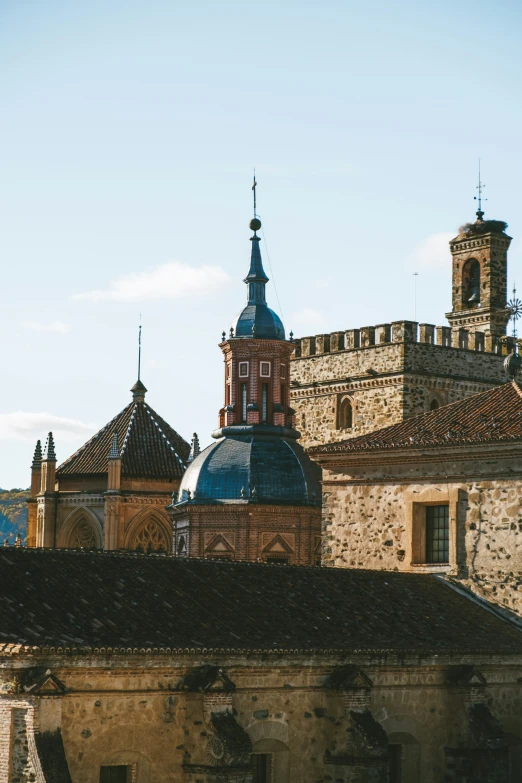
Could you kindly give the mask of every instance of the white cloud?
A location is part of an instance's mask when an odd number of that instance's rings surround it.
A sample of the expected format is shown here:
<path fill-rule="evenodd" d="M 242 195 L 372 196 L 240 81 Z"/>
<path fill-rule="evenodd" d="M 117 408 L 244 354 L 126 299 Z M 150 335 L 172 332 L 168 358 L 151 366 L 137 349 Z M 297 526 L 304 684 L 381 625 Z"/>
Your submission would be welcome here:
<path fill-rule="evenodd" d="M 91 436 L 97 429 L 96 425 L 91 423 L 87 424 L 78 420 L 58 416 L 44 412 L 39 413 L 18 411 L 16 412 L 0 414 L 0 439 L 9 439 L 31 441 L 38 439 L 44 439 L 49 431 L 53 432 L 55 440 L 76 440 L 80 437 L 85 439 Z"/>
<path fill-rule="evenodd" d="M 455 236 L 455 232 L 451 233 L 447 232 L 441 232 L 429 236 L 419 244 L 407 258 L 406 263 L 407 267 L 414 270 L 431 268 L 432 269 L 440 268 L 447 269 L 451 269 L 451 256 L 449 246 L 449 241 Z"/>
<path fill-rule="evenodd" d="M 107 301 L 134 302 L 152 300 L 172 300 L 186 297 L 203 295 L 214 292 L 228 282 L 229 278 L 227 274 L 221 267 L 207 265 L 197 268 L 188 265 L 177 261 L 173 261 L 158 266 L 147 271 L 125 275 L 111 282 L 106 290 L 96 290 L 75 295 L 73 299 L 86 299 L 94 302 Z"/>
<path fill-rule="evenodd" d="M 305 309 L 293 313 L 291 317 L 291 328 L 295 331 L 297 326 L 303 334 L 313 334 L 322 327 L 324 327 L 325 321 L 321 313 L 312 309 Z"/>
<path fill-rule="evenodd" d="M 66 333 L 70 331 L 70 326 L 58 320 L 48 324 L 43 324 L 38 322 L 32 321 L 25 321 L 21 323 L 22 327 L 35 331 L 46 332 L 51 332 Z"/>

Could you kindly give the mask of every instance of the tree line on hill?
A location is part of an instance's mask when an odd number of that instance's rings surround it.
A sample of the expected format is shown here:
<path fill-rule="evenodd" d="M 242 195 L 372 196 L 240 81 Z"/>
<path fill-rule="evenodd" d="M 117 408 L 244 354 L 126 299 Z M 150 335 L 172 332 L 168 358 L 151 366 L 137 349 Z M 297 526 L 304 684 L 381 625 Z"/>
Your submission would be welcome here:
<path fill-rule="evenodd" d="M 27 528 L 27 500 L 29 496 L 29 490 L 25 489 L 16 488 L 9 490 L 0 489 L 0 546 L 7 539 L 10 545 L 14 545 L 17 534 L 20 533 L 23 543 L 26 544 Z"/>

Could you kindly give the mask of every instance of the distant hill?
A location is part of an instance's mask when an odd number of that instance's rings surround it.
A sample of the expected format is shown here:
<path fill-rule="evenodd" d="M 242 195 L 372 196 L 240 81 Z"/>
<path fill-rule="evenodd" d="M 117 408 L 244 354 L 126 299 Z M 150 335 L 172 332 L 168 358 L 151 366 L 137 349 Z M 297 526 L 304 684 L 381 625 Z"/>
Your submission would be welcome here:
<path fill-rule="evenodd" d="M 19 532 L 25 545 L 26 541 L 27 531 L 27 506 L 26 501 L 29 496 L 29 490 L 23 489 L 16 489 L 6 490 L 0 489 L 0 545 L 2 545 L 7 537 L 12 546 Z"/>

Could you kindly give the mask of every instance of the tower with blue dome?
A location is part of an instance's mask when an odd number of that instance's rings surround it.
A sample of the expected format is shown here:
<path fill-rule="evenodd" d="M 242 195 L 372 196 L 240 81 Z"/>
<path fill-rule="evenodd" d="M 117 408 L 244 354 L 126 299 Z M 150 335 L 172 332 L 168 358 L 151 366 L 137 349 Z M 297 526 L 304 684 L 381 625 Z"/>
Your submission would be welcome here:
<path fill-rule="evenodd" d="M 244 280 L 247 287 L 247 302 L 220 343 L 225 365 L 225 401 L 219 413 L 219 428 L 211 434 L 216 441 L 195 457 L 184 475 L 178 493 L 169 509 L 174 529 L 174 553 L 181 557 L 188 556 L 262 561 L 284 564 L 316 565 L 320 562 L 321 506 L 320 469 L 307 455 L 298 442 L 300 434 L 295 428 L 295 416 L 289 402 L 290 361 L 294 348 L 292 340 L 286 338 L 282 320 L 266 303 L 266 286 L 268 279 L 263 267 L 258 233 L 262 222 L 255 216 L 249 223 L 252 231 L 250 268 Z"/>

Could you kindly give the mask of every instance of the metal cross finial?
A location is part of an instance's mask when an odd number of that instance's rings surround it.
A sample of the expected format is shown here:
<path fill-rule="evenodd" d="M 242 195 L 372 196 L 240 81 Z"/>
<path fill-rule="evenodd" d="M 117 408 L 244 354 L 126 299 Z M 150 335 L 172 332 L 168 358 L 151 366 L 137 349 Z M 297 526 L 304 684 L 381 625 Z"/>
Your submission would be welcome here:
<path fill-rule="evenodd" d="M 517 343 L 516 341 L 517 335 L 517 322 L 520 317 L 522 317 L 522 301 L 516 297 L 516 286 L 514 282 L 512 294 L 512 298 L 507 304 L 507 309 L 510 315 L 510 318 L 513 322 L 513 338 L 515 342 L 515 351 Z"/>
<path fill-rule="evenodd" d="M 257 216 L 256 209 L 256 190 L 257 184 L 255 176 L 255 167 L 254 169 L 254 173 L 252 191 L 253 191 L 254 211 L 254 218 L 258 217 Z"/>
<path fill-rule="evenodd" d="M 483 191 L 485 186 L 481 180 L 481 169 L 480 164 L 481 162 L 479 157 L 478 166 L 478 185 L 476 189 L 478 190 L 478 195 L 473 198 L 478 201 L 478 210 L 476 214 L 481 220 L 483 215 L 482 206 L 482 200 L 486 201 L 487 199 L 482 196 Z"/>

